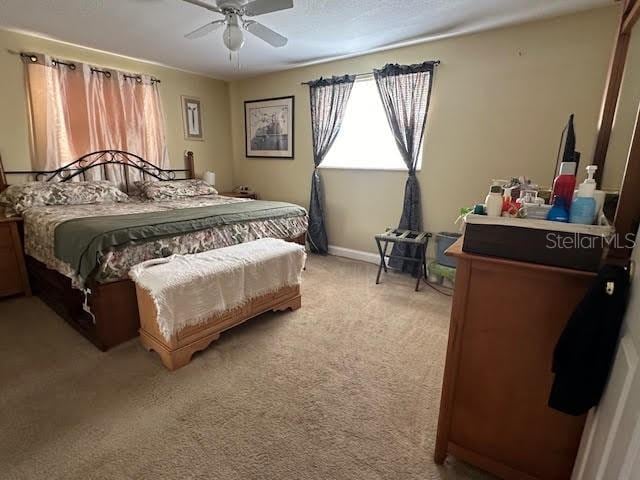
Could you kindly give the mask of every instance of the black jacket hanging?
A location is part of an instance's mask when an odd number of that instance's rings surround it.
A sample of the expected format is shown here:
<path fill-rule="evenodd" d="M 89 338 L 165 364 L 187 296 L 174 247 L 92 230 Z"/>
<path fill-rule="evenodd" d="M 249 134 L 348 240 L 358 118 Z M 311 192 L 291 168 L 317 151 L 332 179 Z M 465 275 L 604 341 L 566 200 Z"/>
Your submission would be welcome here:
<path fill-rule="evenodd" d="M 552 367 L 555 377 L 549 400 L 550 407 L 571 415 L 582 415 L 599 402 L 605 388 L 617 346 L 620 329 L 626 308 L 629 289 L 629 273 L 622 267 L 607 265 L 600 270 L 593 284 L 570 318 L 555 348 Z"/>

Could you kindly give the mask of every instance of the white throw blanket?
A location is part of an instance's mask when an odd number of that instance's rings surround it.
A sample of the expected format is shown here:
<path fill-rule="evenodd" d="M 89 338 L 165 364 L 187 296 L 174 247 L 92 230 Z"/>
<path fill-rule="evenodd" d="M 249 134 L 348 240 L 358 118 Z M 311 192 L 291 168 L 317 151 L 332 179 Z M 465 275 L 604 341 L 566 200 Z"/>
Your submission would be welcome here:
<path fill-rule="evenodd" d="M 131 269 L 129 275 L 137 285 L 147 291 L 154 302 L 157 310 L 159 329 L 167 340 L 185 327 L 202 323 L 214 315 L 243 305 L 253 299 L 276 291 L 284 287 L 300 284 L 302 271 L 306 257 L 304 246 L 276 239 L 267 238 L 192 255 L 178 255 L 142 262 Z"/>

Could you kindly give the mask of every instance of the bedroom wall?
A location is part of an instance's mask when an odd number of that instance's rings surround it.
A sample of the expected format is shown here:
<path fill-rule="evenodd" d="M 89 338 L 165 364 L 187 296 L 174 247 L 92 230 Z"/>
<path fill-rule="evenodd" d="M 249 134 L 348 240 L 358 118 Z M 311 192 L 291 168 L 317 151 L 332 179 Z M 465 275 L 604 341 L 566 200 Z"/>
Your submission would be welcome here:
<path fill-rule="evenodd" d="M 171 167 L 184 168 L 183 154 L 184 150 L 192 150 L 195 154 L 197 174 L 209 169 L 216 172 L 217 187 L 227 190 L 233 185 L 232 179 L 228 87 L 226 82 L 206 77 L 70 45 L 0 29 L 0 154 L 7 170 L 30 170 L 30 157 L 28 135 L 28 119 L 24 84 L 23 67 L 19 57 L 7 51 L 32 51 L 51 54 L 55 56 L 132 72 L 149 74 L 161 79 L 160 89 L 166 120 L 167 140 Z M 204 141 L 184 140 L 180 95 L 196 96 L 202 100 L 202 108 Z"/>
<path fill-rule="evenodd" d="M 560 133 L 570 113 L 576 113 L 577 145 L 587 163 L 592 157 L 599 111 L 618 14 L 615 6 L 562 17 L 428 43 L 231 82 L 230 93 L 233 146 L 233 179 L 236 184 L 250 184 L 263 198 L 289 201 L 308 206 L 312 160 L 308 88 L 299 83 L 322 76 L 370 71 L 387 63 L 412 63 L 438 58 L 443 62 L 437 69 L 425 141 L 423 166 L 418 175 L 421 184 L 425 226 L 430 231 L 452 231 L 460 207 L 483 201 L 491 179 L 525 174 L 541 184 L 549 184 L 553 174 Z M 374 253 L 373 234 L 399 221 L 406 172 L 331 170 L 321 170 L 326 196 L 327 228 L 331 245 Z M 295 160 L 246 159 L 244 155 L 243 101 L 295 94 Z M 610 188 L 617 188 L 618 179 L 608 178 Z"/>

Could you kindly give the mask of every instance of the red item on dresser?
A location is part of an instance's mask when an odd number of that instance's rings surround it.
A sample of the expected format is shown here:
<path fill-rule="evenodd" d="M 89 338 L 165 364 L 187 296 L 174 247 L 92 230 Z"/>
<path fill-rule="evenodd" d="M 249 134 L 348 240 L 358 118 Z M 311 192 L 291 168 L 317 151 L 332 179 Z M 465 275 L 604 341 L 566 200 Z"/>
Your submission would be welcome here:
<path fill-rule="evenodd" d="M 551 198 L 555 198 L 557 196 L 562 197 L 568 208 L 572 205 L 573 198 L 576 182 L 575 172 L 576 168 L 576 162 L 562 162 L 560 168 L 559 174 L 554 181 L 552 194 Z"/>

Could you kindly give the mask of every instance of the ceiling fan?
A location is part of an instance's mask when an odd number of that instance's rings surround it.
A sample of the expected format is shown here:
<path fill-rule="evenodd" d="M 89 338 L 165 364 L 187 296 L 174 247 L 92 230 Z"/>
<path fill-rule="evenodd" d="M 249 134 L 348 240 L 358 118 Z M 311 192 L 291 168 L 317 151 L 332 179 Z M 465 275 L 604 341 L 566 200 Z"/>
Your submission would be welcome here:
<path fill-rule="evenodd" d="M 221 14 L 226 18 L 211 22 L 185 35 L 186 39 L 196 39 L 204 36 L 226 25 L 223 35 L 223 42 L 228 49 L 233 52 L 237 51 L 244 45 L 244 38 L 243 29 L 256 36 L 274 47 L 279 48 L 287 45 L 288 39 L 260 23 L 244 17 L 253 17 L 272 12 L 293 8 L 293 0 L 254 0 L 246 3 L 242 0 L 216 0 L 215 5 L 201 0 L 182 0 L 188 3 L 199 6 L 213 12 Z"/>

